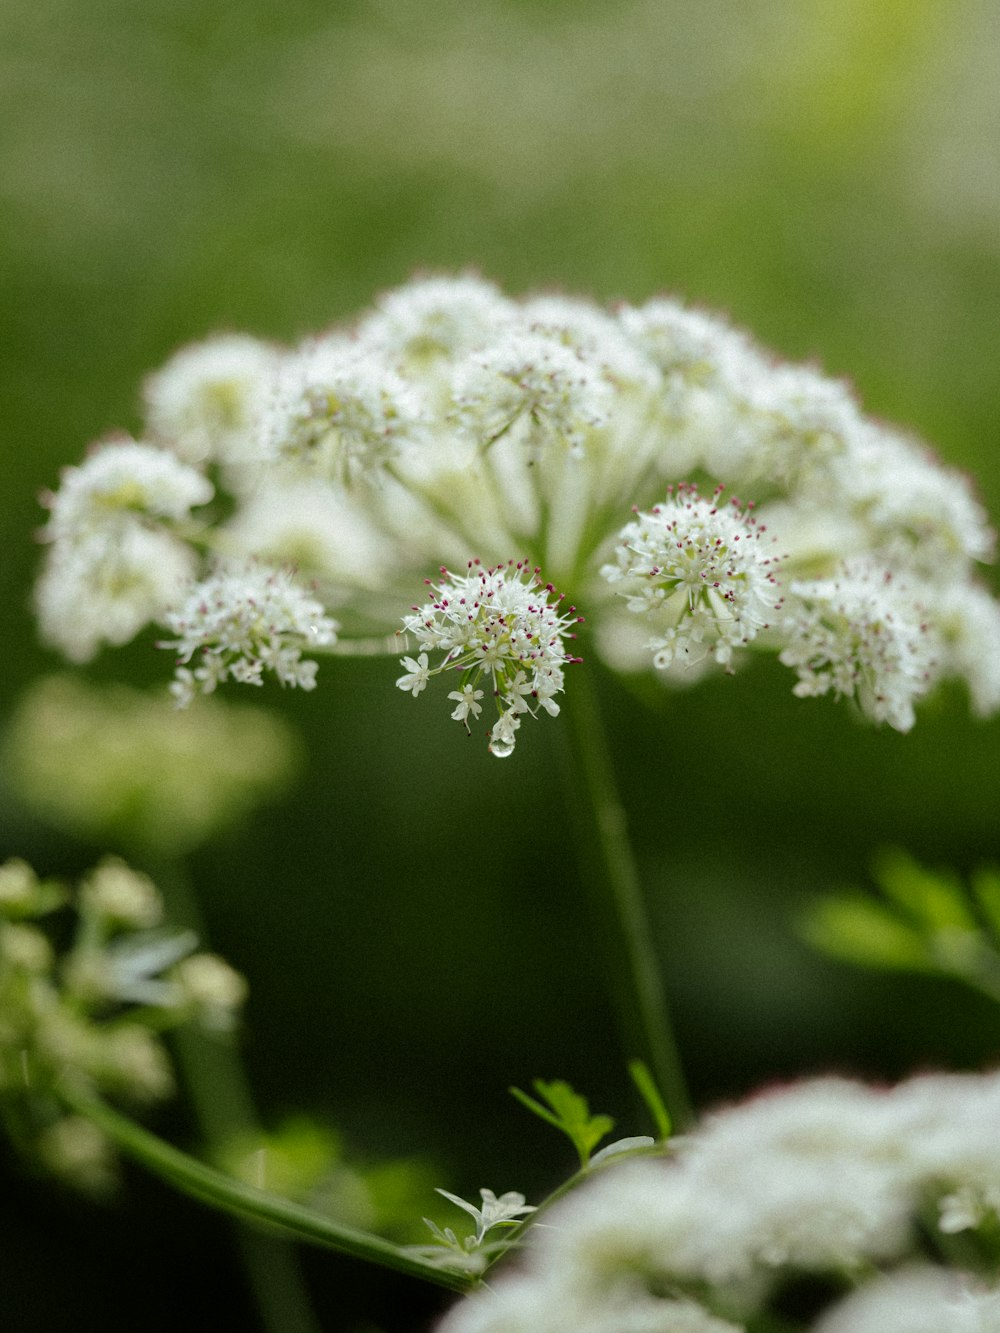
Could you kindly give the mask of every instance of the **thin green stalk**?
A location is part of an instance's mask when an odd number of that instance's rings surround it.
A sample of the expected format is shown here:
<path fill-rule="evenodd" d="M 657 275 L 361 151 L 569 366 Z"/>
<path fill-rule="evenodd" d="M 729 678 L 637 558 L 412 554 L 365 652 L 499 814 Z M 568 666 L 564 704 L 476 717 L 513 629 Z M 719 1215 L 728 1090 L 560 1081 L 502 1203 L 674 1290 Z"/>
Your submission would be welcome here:
<path fill-rule="evenodd" d="M 189 1027 L 179 1029 L 172 1038 L 178 1065 L 207 1153 L 217 1159 L 239 1133 L 252 1133 L 258 1127 L 251 1093 L 237 1047 Z M 319 1333 L 295 1250 L 285 1239 L 254 1233 L 238 1226 L 235 1239 L 258 1312 L 267 1333 Z M 149 867 L 164 897 L 170 924 L 192 930 L 205 943 L 204 921 L 182 866 L 172 861 Z"/>
<path fill-rule="evenodd" d="M 113 1141 L 121 1152 L 184 1193 L 242 1220 L 278 1229 L 295 1238 L 458 1291 L 467 1290 L 473 1280 L 469 1275 L 440 1268 L 377 1236 L 335 1222 L 303 1206 L 238 1181 L 180 1151 L 92 1095 L 68 1085 L 59 1090 L 68 1107 L 91 1121 Z"/>
<path fill-rule="evenodd" d="M 692 1111 L 670 1018 L 658 960 L 627 829 L 626 815 L 617 792 L 595 685 L 586 663 L 573 666 L 562 706 L 567 742 L 571 815 L 575 823 L 581 871 L 590 890 L 600 939 L 604 943 L 613 1001 L 628 1057 L 640 1057 L 647 1063 L 663 1095 L 675 1130 L 684 1129 L 692 1120 Z"/>

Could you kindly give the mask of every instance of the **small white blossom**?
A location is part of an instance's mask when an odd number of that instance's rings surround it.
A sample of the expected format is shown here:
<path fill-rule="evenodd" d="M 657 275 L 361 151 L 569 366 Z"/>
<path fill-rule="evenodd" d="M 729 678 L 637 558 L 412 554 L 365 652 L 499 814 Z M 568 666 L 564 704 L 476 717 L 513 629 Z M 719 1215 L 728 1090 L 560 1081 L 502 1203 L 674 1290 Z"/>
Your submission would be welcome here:
<path fill-rule="evenodd" d="M 559 340 L 589 364 L 595 366 L 619 388 L 638 387 L 648 390 L 660 387 L 660 377 L 653 361 L 629 338 L 616 319 L 589 302 L 562 296 L 539 296 L 524 302 L 521 308 L 522 315 L 537 331 Z"/>
<path fill-rule="evenodd" d="M 523 561 L 485 569 L 476 561 L 469 563 L 467 576 L 455 575 L 443 568 L 441 583 L 431 585 L 431 601 L 403 619 L 405 630 L 414 636 L 423 652 L 418 660 L 403 659 L 409 674 L 396 681 L 401 688 L 413 689 L 409 679 L 426 671 L 427 676 L 454 669 L 466 673 L 461 687 L 447 696 L 458 704 L 450 716 L 466 725 L 482 712 L 483 691 L 475 687 L 482 678 L 488 680 L 501 718 L 492 730 L 491 751 L 502 758 L 512 750 L 520 715 L 541 706 L 551 714 L 559 710 L 552 697 L 563 689 L 563 667 L 574 659 L 567 654 L 564 641 L 580 617 L 559 611 L 560 595 Z M 439 665 L 427 669 L 428 653 L 440 651 L 445 655 Z"/>
<path fill-rule="evenodd" d="M 429 661 L 427 653 L 420 653 L 417 658 L 405 657 L 401 660 L 401 664 L 406 668 L 406 674 L 398 678 L 396 682 L 397 687 L 410 692 L 414 698 L 426 687 L 429 677 Z"/>
<path fill-rule="evenodd" d="M 271 671 L 283 685 L 314 689 L 317 663 L 302 657 L 303 649 L 330 647 L 336 640 L 336 626 L 319 603 L 296 584 L 290 572 L 248 565 L 220 568 L 207 579 L 191 588 L 182 605 L 164 615 L 164 623 L 176 637 L 160 644 L 177 652 L 179 666 L 174 691 L 179 704 L 187 704 L 196 692 L 209 693 L 229 677 L 239 682 L 260 685 L 265 671 Z M 196 657 L 199 665 L 192 670 L 186 667 Z"/>
<path fill-rule="evenodd" d="M 969 562 L 992 559 L 994 538 L 985 513 L 964 476 L 941 465 L 927 449 L 901 435 L 869 421 L 854 446 L 837 461 L 833 476 L 841 506 L 859 515 L 869 529 L 871 546 L 890 561 L 904 560 L 923 573 L 939 578 L 961 573 Z"/>
<path fill-rule="evenodd" d="M 650 642 L 656 667 L 667 668 L 677 661 L 697 663 L 710 653 L 722 666 L 729 666 L 735 649 L 749 642 L 776 620 L 782 602 L 775 575 L 778 559 L 762 539 L 764 531 L 735 501 L 726 506 L 701 498 L 694 486 L 680 485 L 649 513 L 640 514 L 622 530 L 613 563 L 602 567 L 601 574 L 625 599 L 629 610 L 643 616 L 657 632 Z"/>
<path fill-rule="evenodd" d="M 384 537 L 348 499 L 316 476 L 300 476 L 271 483 L 248 498 L 224 530 L 228 550 L 273 565 L 294 567 L 304 574 L 315 574 L 339 587 L 380 589 L 392 580 L 391 561 L 394 553 Z"/>
<path fill-rule="evenodd" d="M 981 717 L 988 717 L 1000 708 L 1000 606 L 985 588 L 972 582 L 929 591 L 927 597 L 933 609 L 933 619 L 941 639 L 942 675 L 960 677 L 967 683 L 974 712 Z"/>
<path fill-rule="evenodd" d="M 483 706 L 478 702 L 483 696 L 483 690 L 475 690 L 471 684 L 465 684 L 461 690 L 449 693 L 448 699 L 457 701 L 457 705 L 451 714 L 452 719 L 465 723 L 468 731 L 468 719 L 470 715 L 475 718 L 481 714 Z"/>
<path fill-rule="evenodd" d="M 477 1245 L 482 1243 L 488 1231 L 499 1225 L 509 1223 L 536 1211 L 535 1206 L 527 1205 L 524 1194 L 513 1191 L 506 1192 L 498 1198 L 492 1190 L 484 1188 L 480 1190 L 482 1207 L 477 1206 L 439 1187 L 436 1192 L 470 1215 L 474 1219 L 476 1226 L 474 1240 Z"/>

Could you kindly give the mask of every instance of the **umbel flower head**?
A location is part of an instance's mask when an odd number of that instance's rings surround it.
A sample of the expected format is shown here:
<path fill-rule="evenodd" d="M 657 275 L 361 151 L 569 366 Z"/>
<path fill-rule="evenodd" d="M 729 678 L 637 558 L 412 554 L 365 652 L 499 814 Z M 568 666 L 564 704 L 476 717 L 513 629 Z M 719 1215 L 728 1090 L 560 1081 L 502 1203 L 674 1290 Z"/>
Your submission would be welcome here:
<path fill-rule="evenodd" d="M 560 712 L 554 696 L 564 689 L 564 665 L 577 660 L 567 655 L 563 639 L 573 637 L 569 629 L 581 620 L 572 607 L 564 614 L 560 612 L 561 595 L 540 580 L 540 571 L 518 561 L 485 570 L 476 559 L 470 562 L 466 576 L 457 576 L 442 567 L 440 584 L 429 583 L 431 600 L 404 618 L 404 626 L 423 650 L 416 660 L 403 658 L 408 673 L 398 679 L 396 685 L 417 697 L 431 676 L 448 669 L 462 672 L 459 687 L 447 696 L 457 704 L 450 716 L 467 727 L 482 713 L 483 683 L 495 702 L 499 717 L 490 730 L 490 751 L 501 758 L 511 754 L 522 715 L 542 709 L 554 717 Z M 441 651 L 444 655 L 438 665 L 430 667 L 428 653 Z"/>
<path fill-rule="evenodd" d="M 418 697 L 432 675 L 456 670 L 452 717 L 467 727 L 488 719 L 492 753 L 508 754 L 523 718 L 558 708 L 571 618 L 550 588 L 558 586 L 585 615 L 593 650 L 617 671 L 655 671 L 667 686 L 713 671 L 735 672 L 752 653 L 770 652 L 794 672 L 796 695 L 844 697 L 869 719 L 905 731 L 913 725 L 916 704 L 945 678 L 964 680 L 981 716 L 1000 708 L 1000 609 L 976 573 L 993 552 L 993 533 L 966 477 L 946 468 L 920 443 L 864 415 L 849 387 L 812 367 L 783 364 L 721 318 L 665 298 L 607 311 L 590 302 L 549 295 L 515 302 L 475 275 L 418 278 L 382 298 L 354 323 L 284 350 L 249 338 L 217 338 L 182 350 L 146 382 L 146 438 L 99 444 L 52 497 L 37 604 L 43 635 L 78 662 L 155 624 L 177 659 L 176 698 L 182 703 L 227 681 L 312 688 L 318 652 L 393 651 L 401 619 L 406 632 L 400 687 Z M 425 606 L 406 611 L 433 570 L 442 571 Z"/>

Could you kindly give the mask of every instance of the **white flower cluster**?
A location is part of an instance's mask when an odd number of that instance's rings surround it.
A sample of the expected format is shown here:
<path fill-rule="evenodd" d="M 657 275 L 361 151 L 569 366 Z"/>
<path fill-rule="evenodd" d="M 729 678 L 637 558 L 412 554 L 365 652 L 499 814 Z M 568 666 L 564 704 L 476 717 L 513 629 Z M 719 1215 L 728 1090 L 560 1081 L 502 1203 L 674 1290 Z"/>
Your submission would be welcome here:
<path fill-rule="evenodd" d="M 45 637 L 77 661 L 131 637 L 149 621 L 184 615 L 218 591 L 215 560 L 225 557 L 238 580 L 247 560 L 274 567 L 342 624 L 342 639 L 384 640 L 430 569 L 462 569 L 475 556 L 494 571 L 519 552 L 586 612 L 597 649 L 616 670 L 656 669 L 667 683 L 684 673 L 736 669 L 750 650 L 771 651 L 797 674 L 796 694 L 847 696 L 871 719 L 906 731 L 918 701 L 945 677 L 965 680 L 979 714 L 1000 708 L 1000 609 L 975 572 L 993 552 L 993 534 L 966 478 L 942 466 L 923 446 L 863 414 L 848 387 L 809 366 L 783 365 L 722 319 L 665 298 L 608 312 L 587 301 L 546 295 L 515 302 L 475 275 L 418 278 L 383 297 L 358 322 L 286 350 L 231 334 L 182 351 L 146 383 L 147 444 L 107 444 L 64 478 L 45 534 L 51 546 L 36 598 Z M 228 648 L 229 677 L 257 681 L 272 659 Z M 476 686 L 464 682 L 458 720 L 475 717 Z M 218 515 L 192 521 L 215 487 L 224 491 Z M 290 621 L 274 631 L 294 641 L 301 628 L 292 607 Z M 506 696 L 507 731 L 522 714 Z M 422 680 L 419 652 L 407 674 Z M 333 645 L 322 628 L 316 647 Z"/>
<path fill-rule="evenodd" d="M 117 440 L 94 451 L 82 465 L 65 470 L 59 492 L 47 498 L 51 518 L 42 535 L 49 544 L 47 563 L 35 593 L 42 635 L 74 661 L 88 661 L 103 642 L 117 645 L 126 642 L 164 611 L 195 570 L 195 556 L 175 530 L 189 518 L 191 510 L 210 501 L 214 488 L 204 475 L 153 445 Z"/>
<path fill-rule="evenodd" d="M 746 1103 L 715 1114 L 677 1144 L 671 1159 L 646 1159 L 608 1168 L 543 1216 L 515 1270 L 455 1308 L 440 1326 L 440 1333 L 506 1333 L 524 1328 L 547 1333 L 579 1328 L 598 1333 L 646 1329 L 720 1333 L 758 1319 L 786 1277 L 811 1273 L 844 1287 L 865 1284 L 820 1316 L 817 1333 L 916 1333 L 923 1330 L 997 1330 L 1000 1293 L 959 1272 L 910 1267 L 920 1256 L 920 1225 L 942 1240 L 957 1230 L 992 1237 L 1000 1217 L 1000 1162 L 995 1147 L 1000 1129 L 1000 1075 L 922 1076 L 887 1091 L 832 1077 L 764 1093 Z M 882 1268 L 890 1276 L 864 1281 Z"/>
<path fill-rule="evenodd" d="M 431 586 L 431 600 L 404 619 L 405 630 L 414 636 L 422 650 L 417 659 L 403 658 L 407 673 L 395 682 L 416 697 L 432 675 L 448 669 L 462 671 L 462 686 L 447 696 L 457 704 L 450 716 L 469 729 L 469 719 L 481 715 L 484 691 L 476 687 L 485 676 L 500 716 L 491 729 L 490 751 L 499 757 L 508 757 L 513 750 L 522 715 L 541 708 L 554 717 L 560 710 L 554 696 L 563 690 L 565 665 L 575 660 L 567 654 L 564 642 L 580 619 L 571 607 L 564 615 L 559 608 L 562 597 L 549 585 L 543 585 L 538 572 L 520 561 L 485 570 L 478 560 L 470 562 L 466 576 L 457 576 L 442 568 L 442 583 Z M 445 655 L 437 667 L 430 667 L 428 652 L 442 651 Z"/>
<path fill-rule="evenodd" d="M 669 667 L 676 661 L 698 664 L 711 652 L 717 663 L 729 667 L 735 651 L 773 623 L 782 609 L 776 579 L 777 558 L 760 542 L 764 534 L 733 500 L 727 508 L 700 498 L 695 486 L 683 485 L 668 489 L 668 501 L 639 516 L 623 528 L 613 563 L 602 567 L 601 574 L 624 595 L 628 609 L 642 615 L 658 632 L 650 639 L 654 666 Z"/>
<path fill-rule="evenodd" d="M 179 665 L 172 689 L 179 703 L 188 704 L 196 693 L 210 694 L 228 677 L 246 684 L 261 685 L 264 669 L 271 670 L 282 684 L 309 690 L 315 687 L 316 662 L 302 657 L 302 648 L 324 648 L 336 641 L 336 627 L 319 602 L 308 596 L 286 571 L 249 566 L 239 569 L 224 567 L 191 590 L 183 604 L 165 614 L 164 623 L 177 638 L 160 645 L 177 651 Z M 197 653 L 199 664 L 192 670 L 188 665 Z"/>

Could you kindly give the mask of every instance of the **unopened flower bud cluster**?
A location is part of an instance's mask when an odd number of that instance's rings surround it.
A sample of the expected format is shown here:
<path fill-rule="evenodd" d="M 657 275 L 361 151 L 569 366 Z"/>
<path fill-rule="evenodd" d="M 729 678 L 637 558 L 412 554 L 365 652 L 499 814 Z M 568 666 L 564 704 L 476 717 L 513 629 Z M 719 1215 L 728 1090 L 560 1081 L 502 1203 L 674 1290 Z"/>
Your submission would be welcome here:
<path fill-rule="evenodd" d="M 101 1188 L 113 1180 L 113 1153 L 100 1132 L 60 1103 L 60 1088 L 147 1102 L 164 1098 L 174 1089 L 171 1064 L 160 1034 L 191 1019 L 212 1030 L 230 1028 L 247 991 L 242 977 L 220 958 L 195 951 L 195 937 L 164 928 L 162 900 L 151 880 L 109 857 L 85 877 L 74 896 L 54 881 L 41 881 L 25 862 L 14 860 L 0 866 L 0 1113 L 14 1141 L 48 1167 L 85 1187 Z M 51 943 L 46 917 L 75 913 L 70 947 L 58 954 Z"/>
<path fill-rule="evenodd" d="M 887 1091 L 831 1077 L 773 1090 L 706 1118 L 699 1128 L 674 1143 L 671 1155 L 609 1166 L 544 1214 L 544 1225 L 531 1229 L 523 1252 L 482 1291 L 457 1306 L 439 1327 L 439 1333 L 499 1333 L 526 1328 L 538 1333 L 620 1333 L 624 1330 L 684 1330 L 688 1333 L 738 1333 L 771 1326 L 784 1285 L 812 1275 L 827 1298 L 811 1328 L 818 1333 L 985 1333 L 1000 1327 L 997 1232 L 1000 1221 L 1000 1076 L 922 1075 Z M 963 1254 L 966 1268 L 931 1265 L 929 1261 Z"/>
<path fill-rule="evenodd" d="M 468 275 L 417 279 L 386 295 L 356 321 L 286 350 L 232 335 L 184 349 L 146 382 L 143 439 L 100 443 L 49 499 L 48 552 L 36 599 L 44 636 L 77 662 L 153 623 L 177 661 L 175 694 L 180 704 L 229 680 L 257 685 L 270 674 L 286 686 L 312 688 L 316 653 L 349 650 L 352 638 L 381 643 L 405 621 L 401 688 L 417 695 L 431 675 L 462 660 L 451 642 L 430 643 L 445 614 L 407 613 L 422 582 L 443 568 L 437 602 L 474 568 L 515 592 L 512 559 L 581 609 L 596 649 L 616 670 L 655 670 L 667 683 L 708 670 L 735 671 L 750 651 L 769 651 L 794 672 L 796 695 L 849 697 L 869 719 L 907 731 L 920 698 L 949 676 L 965 681 L 977 713 L 1000 707 L 1000 610 L 976 572 L 993 554 L 993 533 L 967 479 L 939 463 L 922 443 L 863 414 L 849 387 L 810 366 L 784 365 L 722 319 L 666 298 L 612 310 L 554 295 L 512 301 L 487 281 Z M 465 724 L 497 706 L 489 737 L 495 754 L 509 753 L 518 723 L 564 688 L 566 623 L 551 641 L 552 671 L 546 681 L 516 655 L 458 683 L 453 716 Z M 541 596 L 505 614 L 512 641 L 529 633 Z M 462 653 L 494 651 L 489 636 L 476 649 L 471 621 Z"/>

